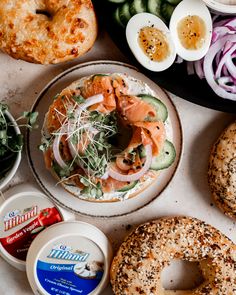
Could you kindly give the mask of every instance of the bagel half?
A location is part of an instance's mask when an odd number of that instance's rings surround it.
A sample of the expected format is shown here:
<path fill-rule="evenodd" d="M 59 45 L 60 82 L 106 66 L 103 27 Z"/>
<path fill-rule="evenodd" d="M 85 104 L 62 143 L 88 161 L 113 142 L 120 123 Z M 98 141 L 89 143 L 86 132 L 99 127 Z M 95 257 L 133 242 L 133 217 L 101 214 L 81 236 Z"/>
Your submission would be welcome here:
<path fill-rule="evenodd" d="M 209 162 L 208 176 L 208 180 L 211 190 L 213 198 L 219 208 L 227 215 L 236 220 L 236 122 L 234 122 L 225 129 L 216 142 L 213 146 L 211 152 Z"/>
<path fill-rule="evenodd" d="M 171 217 L 160 219 L 141 225 L 129 235 L 120 247 L 113 261 L 110 272 L 111 283 L 115 295 L 136 295 L 141 294 L 164 295 L 208 295 L 212 294 L 223 295 L 231 295 L 235 294 L 236 286 L 236 247 L 230 240 L 217 230 L 211 226 L 199 220 L 188 217 Z M 177 259 L 198 262 L 205 280 L 200 286 L 193 290 L 166 290 L 162 287 L 161 280 L 161 272 L 173 259 Z"/>
<path fill-rule="evenodd" d="M 115 100 L 117 88 L 112 84 L 118 84 L 125 88 L 129 95 L 136 95 L 142 93 L 156 95 L 145 83 L 126 75 L 122 74 L 99 74 L 82 78 L 76 81 L 63 90 L 53 101 L 45 118 L 42 130 L 42 144 L 47 144 L 47 148 L 44 151 L 44 157 L 46 166 L 63 187 L 67 191 L 75 196 L 87 201 L 100 202 L 113 202 L 135 197 L 148 187 L 155 181 L 158 181 L 158 176 L 160 172 L 155 170 L 150 169 L 137 180 L 133 182 L 119 181 L 114 182 L 111 177 L 98 177 L 98 181 L 100 182 L 102 191 L 102 196 L 93 196 L 88 193 L 84 193 L 83 186 L 81 186 L 81 176 L 87 173 L 85 168 L 78 164 L 70 175 L 63 178 L 58 171 L 58 162 L 55 156 L 55 149 L 53 148 L 55 140 L 55 135 L 61 128 L 66 113 L 69 113 L 65 109 L 64 105 L 71 101 L 76 97 L 83 95 L 85 97 L 91 97 L 91 90 L 93 95 L 98 94 L 101 90 L 96 87 L 101 87 L 101 83 L 108 83 L 105 79 L 109 79 L 110 91 L 107 95 L 107 87 L 104 91 L 104 103 L 94 105 L 96 112 L 108 114 L 117 113 L 121 114 L 122 110 L 115 109 L 119 103 L 113 105 L 111 97 Z M 121 144 L 125 150 L 132 137 L 132 127 L 128 128 L 122 125 L 117 133 L 122 132 L 117 142 L 121 141 L 123 143 L 114 147 L 122 151 Z M 71 145 L 66 138 L 61 152 L 65 159 L 75 158 L 79 155 L 72 156 Z M 170 126 L 167 118 L 167 139 Z M 93 111 L 90 106 L 89 114 Z M 123 141 L 127 137 L 128 141 Z M 137 170 L 141 170 L 141 165 Z M 85 153 L 84 149 L 81 153 Z"/>
<path fill-rule="evenodd" d="M 1 0 L 0 9 L 0 49 L 14 58 L 36 63 L 47 64 L 54 64 L 70 60 L 80 56 L 89 50 L 94 44 L 97 34 L 97 23 L 93 5 L 91 0 L 72 0 L 68 1 L 64 0 Z"/>

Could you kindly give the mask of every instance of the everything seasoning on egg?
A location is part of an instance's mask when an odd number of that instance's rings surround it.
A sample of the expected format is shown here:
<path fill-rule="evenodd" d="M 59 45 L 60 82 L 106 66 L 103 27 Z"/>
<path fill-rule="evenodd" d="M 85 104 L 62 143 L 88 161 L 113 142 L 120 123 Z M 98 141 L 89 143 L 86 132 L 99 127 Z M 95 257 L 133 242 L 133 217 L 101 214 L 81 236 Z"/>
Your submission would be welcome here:
<path fill-rule="evenodd" d="M 138 37 L 140 46 L 145 54 L 151 59 L 149 60 L 160 62 L 166 59 L 170 54 L 170 49 L 168 43 L 164 34 L 162 31 L 152 26 L 148 26 L 141 28 L 141 29 Z"/>
<path fill-rule="evenodd" d="M 182 45 L 185 49 L 192 50 L 200 49 L 203 45 L 205 40 L 206 34 L 206 26 L 202 18 L 196 15 L 189 15 L 179 21 L 177 29 L 178 31 L 178 36 Z"/>

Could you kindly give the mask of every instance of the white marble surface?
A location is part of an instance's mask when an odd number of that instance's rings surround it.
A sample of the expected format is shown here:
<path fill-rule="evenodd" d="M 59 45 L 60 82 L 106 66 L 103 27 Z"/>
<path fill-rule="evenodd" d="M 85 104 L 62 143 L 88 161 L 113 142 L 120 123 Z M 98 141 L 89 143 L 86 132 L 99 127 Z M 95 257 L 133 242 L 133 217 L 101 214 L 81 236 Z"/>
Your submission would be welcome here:
<path fill-rule="evenodd" d="M 212 202 L 206 178 L 209 151 L 212 144 L 224 127 L 236 117 L 235 115 L 228 114 L 215 111 L 195 105 L 171 94 L 172 98 L 177 107 L 182 122 L 184 139 L 184 145 L 183 154 L 180 165 L 174 178 L 168 187 L 160 197 L 146 207 L 139 211 L 124 217 L 109 219 L 109 222 L 105 219 L 82 217 L 78 219 L 94 224 L 104 231 L 113 241 L 114 249 L 116 249 L 126 234 L 136 225 L 151 219 L 168 215 L 188 215 L 196 217 L 206 221 L 219 229 L 236 243 L 236 227 L 235 223 L 220 212 Z M 0 101 L 6 101 L 11 107 L 12 113 L 17 117 L 24 110 L 29 109 L 40 91 L 55 75 L 80 62 L 102 59 L 128 61 L 115 46 L 105 33 L 101 33 L 93 49 L 82 58 L 65 64 L 54 66 L 46 66 L 31 64 L 21 61 L 17 61 L 0 52 Z M 0 295 L 32 295 L 25 273 L 16 270 L 0 258 Z M 17 176 L 12 181 L 11 185 L 23 182 L 34 182 L 24 154 Z M 102 294 L 110 295 L 113 293 L 109 287 Z"/>

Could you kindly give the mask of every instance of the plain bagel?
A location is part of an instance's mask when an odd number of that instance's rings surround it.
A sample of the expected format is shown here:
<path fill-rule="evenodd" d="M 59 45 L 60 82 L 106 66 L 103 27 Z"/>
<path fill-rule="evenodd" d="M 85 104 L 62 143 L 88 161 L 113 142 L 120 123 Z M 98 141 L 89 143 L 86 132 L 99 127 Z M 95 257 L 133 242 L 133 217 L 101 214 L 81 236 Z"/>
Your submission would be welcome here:
<path fill-rule="evenodd" d="M 226 214 L 235 219 L 236 219 L 236 121 L 227 127 L 223 132 L 214 145 L 212 149 L 209 162 L 208 179 L 209 183 L 212 193 L 212 195 L 218 207 Z"/>
<path fill-rule="evenodd" d="M 235 294 L 236 286 L 236 247 L 230 240 L 217 230 L 201 221 L 190 217 L 174 217 L 160 219 L 140 225 L 137 229 L 128 236 L 121 246 L 113 261 L 111 268 L 111 282 L 113 289 L 115 295 L 134 295 L 138 294 L 149 295 L 189 295 L 194 294 L 199 295 L 203 294 L 208 295 L 231 295 Z M 173 259 L 177 259 L 198 262 L 205 280 L 200 286 L 193 290 L 179 291 L 164 290 L 161 284 L 161 272 Z"/>
<path fill-rule="evenodd" d="M 89 50 L 94 43 L 97 35 L 97 24 L 94 9 L 91 0 L 1 0 L 0 9 L 0 49 L 15 58 L 25 60 L 30 62 L 46 64 L 63 62 L 80 56 Z"/>

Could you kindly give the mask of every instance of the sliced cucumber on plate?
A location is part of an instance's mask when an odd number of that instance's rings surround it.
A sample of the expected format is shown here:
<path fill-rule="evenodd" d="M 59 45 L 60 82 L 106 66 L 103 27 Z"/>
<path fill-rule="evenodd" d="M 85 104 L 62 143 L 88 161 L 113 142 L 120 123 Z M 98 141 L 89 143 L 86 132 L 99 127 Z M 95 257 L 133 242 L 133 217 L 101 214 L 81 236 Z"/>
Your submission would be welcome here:
<path fill-rule="evenodd" d="M 174 161 L 175 161 L 176 155 L 175 147 L 174 146 L 170 141 L 166 140 L 164 144 L 164 146 L 160 154 L 152 159 L 151 167 L 150 168 L 154 170 L 160 170 L 165 169 L 171 166 Z"/>
<path fill-rule="evenodd" d="M 179 4 L 182 0 L 166 0 L 166 1 L 175 6 Z"/>
<path fill-rule="evenodd" d="M 139 181 L 135 181 L 118 190 L 118 192 L 127 192 L 129 190 L 133 189 L 136 185 L 138 182 Z"/>
<path fill-rule="evenodd" d="M 161 4 L 163 0 L 147 0 L 147 11 L 161 18 L 162 18 L 161 13 Z"/>
<path fill-rule="evenodd" d="M 120 7 L 117 7 L 115 11 L 113 16 L 116 23 L 118 25 L 123 28 L 125 28 L 125 23 L 124 25 L 120 18 Z"/>
<path fill-rule="evenodd" d="M 165 122 L 168 116 L 168 113 L 167 108 L 164 103 L 155 97 L 151 96 L 152 95 L 140 94 L 142 95 L 138 95 L 141 99 L 149 104 L 154 108 L 156 112 L 156 116 L 154 117 L 147 118 L 148 121 L 161 121 Z"/>
<path fill-rule="evenodd" d="M 111 3 L 120 4 L 126 2 L 126 0 L 106 0 Z"/>
<path fill-rule="evenodd" d="M 182 0 L 106 0 L 109 2 L 115 3 L 119 5 L 115 13 L 115 17 L 114 18 L 117 24 L 125 28 L 129 20 L 133 15 L 144 12 L 148 12 L 157 16 L 163 20 L 164 22 L 168 23 L 175 8 Z"/>
<path fill-rule="evenodd" d="M 148 1 L 144 0 L 134 0 L 129 4 L 130 6 L 130 12 L 132 16 L 139 13 L 145 12 L 147 11 L 146 6 L 146 2 Z"/>
<path fill-rule="evenodd" d="M 160 12 L 161 14 L 166 21 L 169 22 L 175 8 L 176 7 L 172 5 L 168 2 L 163 2 L 161 3 Z"/>
<path fill-rule="evenodd" d="M 121 22 L 125 25 L 126 25 L 132 16 L 130 13 L 130 6 L 128 2 L 125 3 L 121 6 L 119 8 L 119 17 Z"/>

